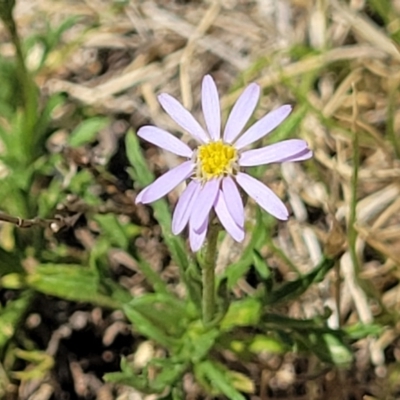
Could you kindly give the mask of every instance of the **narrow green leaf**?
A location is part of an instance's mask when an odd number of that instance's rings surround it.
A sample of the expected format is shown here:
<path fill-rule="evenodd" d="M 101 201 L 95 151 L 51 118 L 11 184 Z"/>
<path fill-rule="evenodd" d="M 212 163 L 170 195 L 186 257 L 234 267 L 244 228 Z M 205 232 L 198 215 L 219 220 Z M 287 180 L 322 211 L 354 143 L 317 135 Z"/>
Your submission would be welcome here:
<path fill-rule="evenodd" d="M 32 296 L 32 292 L 28 291 L 24 291 L 18 299 L 8 302 L 4 308 L 0 309 L 0 351 L 2 351 L 4 347 L 13 336 L 18 326 L 19 321 L 22 319 L 27 309 L 31 302 Z"/>
<path fill-rule="evenodd" d="M 125 228 L 118 219 L 116 215 L 110 214 L 98 214 L 93 217 L 96 222 L 100 225 L 101 230 L 101 234 L 109 239 L 109 245 L 114 245 L 126 250 L 129 244 L 129 237 Z"/>
<path fill-rule="evenodd" d="M 253 254 L 254 266 L 257 271 L 262 279 L 265 280 L 270 280 L 271 276 L 271 271 L 266 263 L 264 259 L 261 255 L 259 251 L 255 250 L 254 249 Z"/>
<path fill-rule="evenodd" d="M 177 381 L 181 380 L 182 376 L 187 368 L 187 365 L 182 363 L 178 362 L 172 358 L 159 360 L 163 362 L 155 366 L 161 367 L 160 372 L 156 376 L 154 380 L 150 381 L 150 387 L 155 392 L 159 393 L 165 390 L 166 386 L 167 387 L 173 386 Z M 150 363 L 153 364 L 153 362 Z"/>
<path fill-rule="evenodd" d="M 165 242 L 174 260 L 180 268 L 183 273 L 189 264 L 188 254 L 183 241 L 180 236 L 173 235 L 171 231 L 171 215 L 169 207 L 166 201 L 164 199 L 152 203 L 155 217 L 160 224 Z M 135 134 L 131 131 L 129 131 L 126 136 L 126 146 L 127 156 L 134 172 L 134 177 L 139 187 L 145 187 L 154 181 L 154 176 L 148 168 L 146 161 L 144 157 L 138 140 Z M 182 274 L 183 280 L 184 278 L 184 274 Z"/>
<path fill-rule="evenodd" d="M 270 331 L 277 332 L 281 337 L 282 341 L 287 343 L 289 347 L 296 345 L 306 349 L 314 354 L 323 361 L 342 366 L 351 362 L 352 358 L 352 352 L 347 343 L 350 338 L 344 330 L 336 330 L 329 328 L 326 324 L 327 315 L 306 320 L 299 320 L 280 315 L 272 314 L 263 315 L 262 321 L 262 325 L 265 331 Z"/>
<path fill-rule="evenodd" d="M 110 297 L 101 293 L 100 288 L 99 280 L 96 272 L 83 266 L 77 265 L 51 264 L 42 264 L 37 266 L 33 274 L 27 276 L 27 283 L 34 289 L 43 293 L 69 300 L 94 303 L 106 307 L 115 308 L 119 308 L 119 303 Z"/>
<path fill-rule="evenodd" d="M 140 267 L 140 270 L 146 278 L 146 279 L 154 289 L 156 293 L 160 293 L 167 294 L 169 293 L 166 282 L 163 281 L 159 273 L 158 273 L 145 261 L 139 258 L 138 262 Z"/>
<path fill-rule="evenodd" d="M 188 304 L 175 297 L 171 294 L 157 293 L 153 293 L 143 295 L 132 300 L 125 306 L 130 309 L 133 309 L 141 314 L 153 324 L 164 331 L 164 333 L 172 337 L 179 337 L 183 335 L 187 328 L 188 322 L 188 311 L 187 313 Z"/>
<path fill-rule="evenodd" d="M 211 361 L 205 361 L 195 366 L 195 373 L 197 378 L 206 385 L 210 387 L 219 393 L 224 394 L 228 399 L 233 400 L 245 400 L 245 397 L 239 392 L 235 388 L 232 384 L 232 380 L 227 370 L 222 366 Z"/>
<path fill-rule="evenodd" d="M 105 381 L 110 382 L 118 383 L 130 386 L 135 388 L 141 392 L 151 394 L 165 392 L 166 388 L 175 385 L 177 381 L 181 379 L 187 368 L 187 366 L 171 358 L 165 359 L 154 359 L 150 361 L 148 365 L 144 368 L 142 372 L 136 370 L 128 363 L 127 359 L 123 357 L 121 361 L 121 372 L 108 373 L 104 377 Z M 149 372 L 148 372 L 151 366 L 153 371 L 151 378 L 149 376 Z M 154 371 L 157 371 L 156 375 L 154 377 Z"/>
<path fill-rule="evenodd" d="M 326 258 L 324 258 L 317 267 L 314 268 L 311 272 L 300 277 L 294 281 L 285 283 L 278 288 L 267 295 L 267 304 L 273 305 L 277 303 L 282 301 L 286 301 L 291 299 L 296 298 L 306 291 L 312 284 L 317 283 L 322 281 L 327 273 L 335 264 L 335 260 Z"/>
<path fill-rule="evenodd" d="M 311 331 L 321 329 L 325 331 L 331 330 L 326 326 L 326 318 L 322 317 L 316 317 L 313 319 L 295 319 L 282 315 L 267 313 L 262 316 L 262 322 L 264 323 L 267 330 L 279 330 L 283 329 L 285 330 L 289 329 L 294 330 L 307 330 Z"/>
<path fill-rule="evenodd" d="M 344 329 L 349 338 L 358 340 L 364 338 L 368 336 L 378 336 L 382 334 L 385 328 L 381 325 L 375 324 L 369 324 L 357 323 L 345 328 Z"/>
<path fill-rule="evenodd" d="M 68 144 L 72 147 L 78 147 L 88 143 L 94 140 L 100 130 L 106 127 L 109 123 L 109 119 L 105 117 L 92 117 L 94 118 L 87 119 L 80 123 L 71 133 L 68 139 Z"/>
<path fill-rule="evenodd" d="M 302 343 L 309 351 L 313 353 L 322 361 L 330 363 L 339 366 L 346 366 L 350 364 L 354 358 L 351 350 L 344 340 L 343 335 L 340 331 L 335 332 L 333 331 L 329 332 L 311 331 L 309 332 L 305 331 L 303 332 L 294 332 L 294 338 Z"/>
<path fill-rule="evenodd" d="M 129 386 L 134 388 L 142 392 L 147 392 L 148 384 L 147 379 L 141 374 L 135 371 L 126 358 L 122 356 L 121 362 L 120 369 L 121 367 L 121 372 L 106 373 L 103 377 L 106 382 L 118 383 Z"/>
<path fill-rule="evenodd" d="M 146 317 L 139 312 L 130 304 L 126 304 L 123 308 L 125 313 L 127 317 L 133 324 L 133 328 L 146 337 L 152 339 L 169 350 L 173 350 L 177 345 L 178 341 L 170 336 L 161 328 L 157 326 Z"/>
<path fill-rule="evenodd" d="M 252 229 L 252 235 L 250 241 L 239 260 L 229 266 L 221 277 L 221 279 L 226 278 L 228 279 L 228 287 L 232 288 L 243 275 L 247 272 L 254 261 L 254 250 L 258 249 L 265 243 L 265 239 L 268 232 L 268 227 L 264 223 L 261 212 L 257 208 L 256 220 L 255 225 Z"/>
<path fill-rule="evenodd" d="M 137 183 L 140 187 L 144 187 L 148 185 L 154 181 L 154 176 L 148 167 L 143 155 L 139 142 L 135 133 L 130 129 L 126 135 L 125 146 L 126 144 L 126 153 L 129 161 L 132 167 L 135 172 L 135 179 Z"/>

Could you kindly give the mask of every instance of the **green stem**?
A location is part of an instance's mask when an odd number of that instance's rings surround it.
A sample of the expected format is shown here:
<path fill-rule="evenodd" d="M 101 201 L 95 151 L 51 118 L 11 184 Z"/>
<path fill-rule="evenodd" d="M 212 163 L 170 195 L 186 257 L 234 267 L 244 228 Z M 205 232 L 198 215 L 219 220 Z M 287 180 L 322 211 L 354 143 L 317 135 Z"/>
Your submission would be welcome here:
<path fill-rule="evenodd" d="M 9 32 L 11 40 L 14 46 L 16 53 L 16 69 L 18 77 L 20 81 L 23 97 L 23 105 L 25 113 L 24 118 L 24 130 L 25 136 L 24 138 L 26 159 L 28 163 L 30 163 L 34 149 L 34 131 L 37 119 L 37 95 L 35 85 L 31 75 L 26 66 L 22 47 L 17 28 L 12 13 L 12 8 L 6 9 L 6 13 L 2 8 L 2 19 Z"/>
<path fill-rule="evenodd" d="M 350 254 L 354 267 L 355 271 L 359 271 L 359 264 L 356 249 L 357 231 L 355 227 L 356 220 L 357 216 L 356 208 L 357 204 L 357 199 L 358 177 L 360 158 L 359 145 L 359 134 L 358 134 L 355 122 L 358 110 L 357 109 L 357 105 L 355 102 L 355 96 L 353 108 L 354 120 L 352 129 L 353 135 L 353 172 L 351 180 L 351 192 L 350 209 L 348 225 L 348 238 L 349 250 Z"/>
<path fill-rule="evenodd" d="M 217 242 L 219 231 L 219 225 L 211 225 L 207 237 L 207 245 L 205 259 L 203 266 L 202 277 L 203 288 L 202 305 L 202 310 L 203 324 L 206 326 L 212 322 L 215 314 L 215 268 L 217 248 Z"/>
<path fill-rule="evenodd" d="M 388 81 L 389 92 L 388 101 L 388 110 L 386 128 L 387 134 L 393 145 L 393 148 L 397 158 L 400 158 L 400 144 L 397 133 L 395 127 L 395 122 L 394 118 L 396 109 L 396 104 L 399 86 L 400 82 L 398 78 L 390 78 Z"/>

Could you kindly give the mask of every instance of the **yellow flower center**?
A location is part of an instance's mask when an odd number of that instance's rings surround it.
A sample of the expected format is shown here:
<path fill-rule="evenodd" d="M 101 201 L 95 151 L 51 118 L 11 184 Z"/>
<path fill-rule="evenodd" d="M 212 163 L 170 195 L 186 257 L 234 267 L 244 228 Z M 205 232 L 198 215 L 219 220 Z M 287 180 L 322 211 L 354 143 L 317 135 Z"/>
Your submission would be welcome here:
<path fill-rule="evenodd" d="M 212 142 L 199 146 L 197 154 L 197 162 L 198 166 L 197 171 L 197 176 L 202 179 L 208 180 L 217 177 L 233 173 L 235 169 L 238 158 L 238 152 L 232 145 L 224 143 L 221 141 Z"/>

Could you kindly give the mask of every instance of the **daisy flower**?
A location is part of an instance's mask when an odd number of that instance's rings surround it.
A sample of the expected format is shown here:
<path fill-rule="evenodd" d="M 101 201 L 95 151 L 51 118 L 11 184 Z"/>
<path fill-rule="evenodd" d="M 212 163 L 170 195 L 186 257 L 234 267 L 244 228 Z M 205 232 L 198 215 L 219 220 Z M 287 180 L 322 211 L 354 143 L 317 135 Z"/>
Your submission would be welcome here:
<path fill-rule="evenodd" d="M 220 222 L 233 239 L 240 242 L 244 239 L 244 207 L 238 186 L 263 209 L 280 220 L 287 220 L 289 215 L 287 208 L 275 193 L 262 183 L 244 172 L 242 168 L 273 163 L 300 161 L 310 158 L 312 154 L 305 141 L 298 139 L 285 140 L 262 148 L 245 150 L 245 148 L 269 133 L 280 124 L 290 114 L 292 106 L 284 105 L 266 115 L 242 133 L 243 129 L 253 113 L 260 96 L 260 86 L 255 83 L 250 84 L 240 96 L 232 109 L 222 134 L 219 98 L 216 85 L 211 75 L 203 77 L 202 88 L 202 108 L 207 129 L 203 129 L 193 116 L 173 97 L 167 94 L 161 94 L 158 98 L 163 109 L 180 127 L 191 135 L 197 143 L 197 147 L 193 149 L 172 134 L 155 126 L 142 126 L 137 133 L 139 137 L 187 160 L 167 172 L 141 191 L 136 198 L 136 203 L 146 204 L 158 200 L 184 181 L 188 180 L 188 184 L 178 201 L 172 218 L 172 232 L 179 235 L 188 224 L 190 246 L 193 251 L 198 251 L 204 242 L 208 226 L 210 213 L 213 209 Z"/>

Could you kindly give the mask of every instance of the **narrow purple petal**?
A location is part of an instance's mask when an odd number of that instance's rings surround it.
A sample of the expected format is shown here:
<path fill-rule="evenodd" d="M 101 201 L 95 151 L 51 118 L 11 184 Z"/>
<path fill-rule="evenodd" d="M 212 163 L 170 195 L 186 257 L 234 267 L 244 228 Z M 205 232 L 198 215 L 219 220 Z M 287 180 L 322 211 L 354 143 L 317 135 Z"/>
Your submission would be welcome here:
<path fill-rule="evenodd" d="M 296 159 L 297 156 L 309 151 L 307 143 L 303 140 L 299 139 L 291 139 L 289 140 L 285 140 L 259 149 L 249 150 L 242 153 L 239 160 L 239 165 L 246 167 L 274 163 L 292 161 L 292 159 Z"/>
<path fill-rule="evenodd" d="M 307 160 L 313 157 L 313 151 L 312 151 L 308 149 L 292 157 L 289 160 L 285 159 L 281 161 L 283 162 L 294 162 Z"/>
<path fill-rule="evenodd" d="M 171 96 L 167 94 L 163 93 L 158 96 L 159 101 L 164 110 L 165 110 L 174 121 L 201 143 L 205 143 L 209 142 L 209 137 L 200 125 L 195 119 L 189 111 L 180 104 L 178 100 Z"/>
<path fill-rule="evenodd" d="M 253 113 L 258 101 L 260 94 L 260 87 L 257 83 L 252 83 L 246 88 L 237 101 L 232 109 L 226 124 L 223 138 L 225 142 L 232 143 L 234 140 L 240 133 L 250 118 Z"/>
<path fill-rule="evenodd" d="M 176 137 L 166 131 L 161 129 L 154 126 L 143 126 L 138 130 L 137 135 L 143 139 L 157 146 L 180 156 L 184 157 L 191 158 L 193 151 L 184 143 Z"/>
<path fill-rule="evenodd" d="M 142 199 L 146 191 L 149 186 L 145 188 L 140 191 L 136 197 L 135 201 L 135 205 L 136 204 L 142 203 Z"/>
<path fill-rule="evenodd" d="M 285 120 L 292 110 L 292 106 L 288 105 L 283 105 L 277 109 L 272 111 L 258 121 L 253 125 L 245 132 L 238 139 L 235 143 L 235 148 L 240 149 L 254 142 L 268 134 Z"/>
<path fill-rule="evenodd" d="M 204 243 L 206 237 L 208 225 L 208 220 L 206 219 L 201 226 L 198 231 L 195 231 L 192 227 L 190 223 L 189 226 L 189 240 L 191 249 L 193 252 L 197 252 L 201 248 Z"/>
<path fill-rule="evenodd" d="M 257 202 L 259 206 L 272 215 L 276 218 L 282 220 L 287 220 L 289 216 L 288 210 L 284 204 L 274 192 L 262 183 L 254 178 L 244 173 L 239 172 L 236 177 L 237 182 L 249 196 L 253 198 Z"/>
<path fill-rule="evenodd" d="M 235 241 L 240 242 L 244 239 L 244 232 L 243 228 L 238 226 L 232 216 L 228 209 L 223 195 L 221 189 L 217 198 L 216 203 L 214 207 L 216 213 L 221 223 L 226 230 L 232 237 Z"/>
<path fill-rule="evenodd" d="M 165 195 L 182 182 L 191 175 L 194 169 L 195 165 L 191 160 L 185 162 L 170 170 L 161 176 L 151 184 L 140 192 L 136 199 L 135 203 L 141 203 L 145 204 L 153 202 L 159 199 Z"/>
<path fill-rule="evenodd" d="M 190 215 L 193 208 L 194 201 L 201 187 L 200 183 L 194 180 L 192 180 L 181 195 L 179 199 L 173 214 L 172 225 L 172 232 L 176 235 L 182 232 L 189 220 Z"/>
<path fill-rule="evenodd" d="M 211 139 L 215 141 L 220 139 L 221 129 L 221 119 L 219 98 L 217 88 L 213 79 L 210 75 L 206 75 L 203 79 L 202 86 L 202 106 L 204 117 L 208 131 L 211 137 Z"/>
<path fill-rule="evenodd" d="M 220 182 L 218 179 L 212 179 L 204 184 L 195 200 L 195 204 L 190 217 L 190 222 L 191 226 L 194 230 L 198 231 L 206 219 L 208 220 L 208 216 L 211 209 L 216 199 L 218 193 Z"/>
<path fill-rule="evenodd" d="M 223 179 L 222 184 L 222 192 L 225 202 L 230 214 L 238 226 L 243 228 L 244 224 L 244 209 L 242 200 L 238 189 L 232 178 L 228 176 Z"/>

